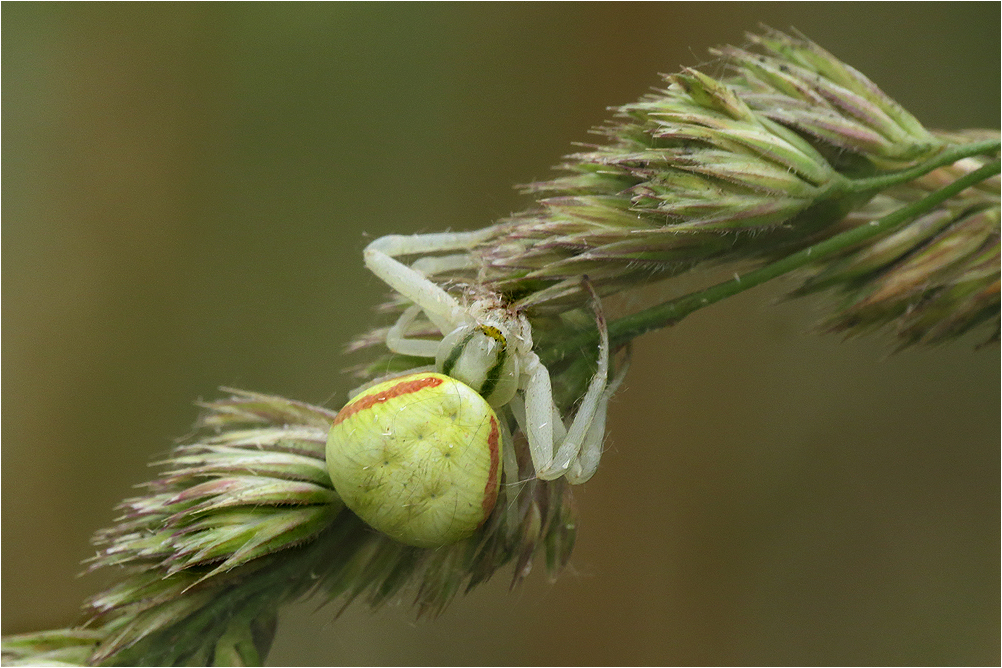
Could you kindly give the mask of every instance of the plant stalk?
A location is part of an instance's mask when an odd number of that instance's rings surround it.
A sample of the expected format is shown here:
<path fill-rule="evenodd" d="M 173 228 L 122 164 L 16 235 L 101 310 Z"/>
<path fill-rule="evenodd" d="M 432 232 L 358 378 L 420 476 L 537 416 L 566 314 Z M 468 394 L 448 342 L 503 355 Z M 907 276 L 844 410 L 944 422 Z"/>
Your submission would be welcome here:
<path fill-rule="evenodd" d="M 693 312 L 841 251 L 891 230 L 920 215 L 981 181 L 999 173 L 1002 162 L 994 160 L 919 200 L 867 225 L 844 232 L 762 267 L 699 291 L 670 300 L 623 318 L 610 322 L 608 329 L 611 345 L 620 346 L 649 331 L 676 324 Z M 543 360 L 545 364 L 551 364 L 574 352 L 597 345 L 598 333 L 592 329 L 581 333 L 547 349 Z M 976 152 L 973 144 L 963 146 L 962 157 L 981 154 L 999 147 L 999 141 L 978 142 Z M 942 155 L 935 159 L 936 167 L 954 162 L 958 159 L 951 148 L 951 159 L 947 162 L 940 162 Z M 925 164 L 916 169 L 923 174 L 930 171 Z M 866 180 L 871 182 L 886 180 L 893 177 L 880 177 Z"/>
<path fill-rule="evenodd" d="M 915 180 L 941 167 L 953 164 L 961 159 L 981 155 L 990 155 L 1000 151 L 1000 141 L 995 139 L 952 146 L 944 150 L 933 158 L 916 166 L 896 172 L 873 177 L 848 180 L 847 191 L 855 193 L 874 193 Z"/>

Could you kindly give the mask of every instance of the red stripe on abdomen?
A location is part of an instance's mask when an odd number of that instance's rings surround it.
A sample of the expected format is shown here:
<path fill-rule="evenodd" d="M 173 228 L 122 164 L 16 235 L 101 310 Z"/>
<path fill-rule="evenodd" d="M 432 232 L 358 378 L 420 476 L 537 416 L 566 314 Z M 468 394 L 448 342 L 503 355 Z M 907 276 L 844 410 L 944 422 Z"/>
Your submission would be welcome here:
<path fill-rule="evenodd" d="M 485 491 L 482 505 L 484 512 L 484 519 L 488 516 L 495 505 L 498 493 L 498 479 L 500 464 L 499 439 L 500 437 L 499 427 L 496 416 L 491 415 L 491 432 L 488 438 L 488 442 L 490 457 L 490 467 L 485 487 Z"/>
<path fill-rule="evenodd" d="M 444 378 L 433 376 L 423 376 L 410 380 L 404 380 L 408 376 L 404 376 L 397 383 L 387 390 L 363 397 L 354 402 L 347 405 L 338 413 L 333 423 L 335 425 L 340 423 L 357 413 L 394 398 L 413 393 L 429 387 L 436 387 L 444 382 Z"/>

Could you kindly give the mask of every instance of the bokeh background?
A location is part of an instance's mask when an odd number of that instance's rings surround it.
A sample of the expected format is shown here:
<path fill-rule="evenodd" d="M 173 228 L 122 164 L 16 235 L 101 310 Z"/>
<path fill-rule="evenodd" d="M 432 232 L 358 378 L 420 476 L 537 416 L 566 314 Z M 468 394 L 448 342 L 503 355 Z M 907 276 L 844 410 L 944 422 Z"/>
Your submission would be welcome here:
<path fill-rule="evenodd" d="M 714 44 L 737 43 L 756 25 L 794 26 L 869 76 L 932 128 L 999 127 L 999 5 L 995 3 L 781 4 L 3 4 L 2 380 L 2 617 L 4 634 L 70 625 L 82 600 L 103 586 L 102 576 L 75 577 L 93 531 L 113 520 L 112 507 L 152 474 L 146 465 L 186 432 L 197 415 L 192 400 L 217 396 L 217 385 L 235 386 L 337 406 L 352 383 L 341 347 L 370 325 L 384 289 L 362 266 L 360 251 L 375 234 L 476 228 L 531 204 L 511 186 L 541 178 L 616 105 L 634 100 L 660 81 L 656 74 L 703 62 Z M 630 378 L 611 410 L 609 448 L 597 477 L 578 490 L 581 530 L 571 567 L 552 585 L 540 572 L 510 595 L 505 572 L 433 621 L 415 621 L 406 599 L 373 614 L 357 604 L 340 617 L 310 601 L 284 614 L 271 664 L 999 664 L 999 349 L 973 351 L 974 337 L 946 347 L 890 355 L 887 339 L 842 340 L 808 332 L 825 305 L 823 298 L 777 303 L 782 284 L 747 293 L 639 341 Z"/>

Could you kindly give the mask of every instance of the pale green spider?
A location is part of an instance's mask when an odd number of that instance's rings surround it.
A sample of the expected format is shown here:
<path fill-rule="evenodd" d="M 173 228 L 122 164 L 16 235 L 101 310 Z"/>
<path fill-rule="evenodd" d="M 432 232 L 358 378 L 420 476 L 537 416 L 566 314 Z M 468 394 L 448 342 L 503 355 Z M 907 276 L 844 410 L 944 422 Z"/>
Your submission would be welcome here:
<path fill-rule="evenodd" d="M 587 481 L 596 471 L 602 452 L 608 401 L 625 374 L 627 364 L 623 364 L 612 383 L 608 383 L 610 343 L 597 295 L 593 296 L 600 339 L 597 368 L 570 426 L 566 428 L 553 401 L 549 372 L 533 351 L 531 326 L 523 313 L 504 304 L 497 295 L 470 293 L 470 302 L 463 304 L 427 277 L 448 269 L 472 268 L 469 255 L 459 252 L 453 255 L 422 257 L 409 267 L 395 257 L 445 251 L 461 251 L 473 248 L 488 232 L 387 235 L 371 242 L 363 252 L 367 268 L 412 303 L 388 331 L 385 344 L 394 353 L 434 359 L 434 369 L 475 389 L 494 410 L 507 405 L 526 437 L 537 478 L 549 481 L 563 476 L 574 485 Z M 421 312 L 444 335 L 440 341 L 407 337 L 407 331 Z"/>

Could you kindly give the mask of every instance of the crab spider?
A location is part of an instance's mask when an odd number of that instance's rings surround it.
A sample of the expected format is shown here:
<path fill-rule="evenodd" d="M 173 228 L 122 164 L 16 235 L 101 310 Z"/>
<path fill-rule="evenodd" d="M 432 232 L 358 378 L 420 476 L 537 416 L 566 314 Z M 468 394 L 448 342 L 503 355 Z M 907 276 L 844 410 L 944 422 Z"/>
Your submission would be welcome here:
<path fill-rule="evenodd" d="M 484 232 L 446 233 L 407 236 L 389 235 L 372 241 L 363 252 L 366 266 L 379 278 L 412 302 L 386 334 L 386 346 L 395 353 L 434 359 L 434 369 L 475 389 L 494 410 L 507 405 L 526 437 L 537 478 L 550 481 L 564 475 L 573 485 L 587 481 L 597 468 L 602 448 L 607 404 L 625 372 L 625 364 L 611 384 L 607 384 L 610 344 L 598 297 L 592 292 L 600 337 L 597 368 L 570 426 L 566 428 L 553 401 L 549 372 L 533 351 L 531 325 L 522 313 L 502 303 L 496 295 L 475 296 L 468 304 L 463 304 L 426 276 L 450 269 L 474 267 L 464 253 L 422 258 L 409 267 L 395 257 L 437 251 L 468 250 L 483 240 Z M 408 329 L 421 313 L 444 335 L 440 341 L 408 338 Z"/>

